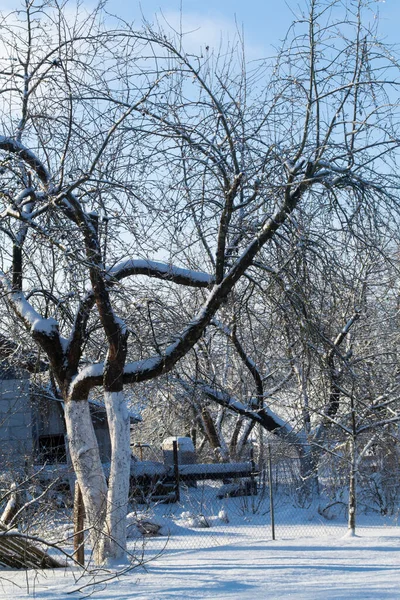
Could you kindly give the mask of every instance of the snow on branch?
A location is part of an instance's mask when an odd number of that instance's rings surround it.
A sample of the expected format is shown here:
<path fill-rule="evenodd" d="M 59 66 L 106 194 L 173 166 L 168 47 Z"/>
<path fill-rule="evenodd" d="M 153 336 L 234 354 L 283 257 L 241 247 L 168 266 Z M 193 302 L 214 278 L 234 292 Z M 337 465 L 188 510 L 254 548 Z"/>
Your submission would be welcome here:
<path fill-rule="evenodd" d="M 197 314 L 166 348 L 162 353 L 144 360 L 134 362 L 125 366 L 123 378 L 124 384 L 137 383 L 148 380 L 171 370 L 174 366 L 196 343 L 220 306 L 250 265 L 262 246 L 272 239 L 275 233 L 293 210 L 299 201 L 303 192 L 310 186 L 307 182 L 300 186 L 286 198 L 283 206 L 276 210 L 272 216 L 266 220 L 261 231 L 257 234 L 238 258 L 220 283 L 213 286 L 205 302 Z M 105 366 L 101 363 L 93 366 L 94 372 L 90 367 L 84 368 L 71 383 L 71 393 L 77 398 L 86 393 L 92 387 L 102 385 L 102 374 Z M 108 271 L 111 283 L 113 278 L 122 278 L 123 263 L 112 268 Z M 190 282 L 196 282 L 196 277 L 193 272 L 181 269 Z M 200 276 L 202 287 L 207 287 L 211 281 L 203 272 Z M 149 269 L 152 265 L 151 261 L 143 261 L 142 266 L 146 269 L 145 274 L 149 275 Z M 171 267 L 160 263 L 165 271 L 164 276 L 168 274 Z"/>
<path fill-rule="evenodd" d="M 29 165 L 44 184 L 48 184 L 50 180 L 50 175 L 46 168 L 33 152 L 27 148 L 21 143 L 9 137 L 1 136 L 0 134 L 0 150 L 6 151 L 19 156 L 23 161 Z"/>
<path fill-rule="evenodd" d="M 199 272 L 159 262 L 143 259 L 128 259 L 110 268 L 107 273 L 111 277 L 120 280 L 126 277 L 134 275 L 145 275 L 151 277 L 167 280 L 179 284 L 195 287 L 207 287 L 213 283 L 214 277 L 204 272 Z"/>
<path fill-rule="evenodd" d="M 58 322 L 52 318 L 43 318 L 26 299 L 22 292 L 18 290 L 13 290 L 12 286 L 6 275 L 0 270 L 0 287 L 5 293 L 6 300 L 12 309 L 22 321 L 27 329 L 31 332 L 32 337 L 46 353 L 52 366 L 58 368 L 64 365 L 66 340 L 60 336 L 59 331 Z"/>
<path fill-rule="evenodd" d="M 257 410 L 252 410 L 248 408 L 241 402 L 224 392 L 217 390 L 206 384 L 200 384 L 200 390 L 210 398 L 214 400 L 221 405 L 243 416 L 246 416 L 260 423 L 263 427 L 269 431 L 273 431 L 277 429 L 283 429 L 286 433 L 290 433 L 292 430 L 288 424 L 267 407 Z M 254 406 L 253 401 L 250 405 Z"/>
<path fill-rule="evenodd" d="M 75 388 L 80 386 L 78 385 L 89 380 L 93 380 L 93 386 L 97 385 L 101 385 L 103 380 L 104 366 L 104 362 L 100 362 L 85 366 L 80 371 L 73 379 L 71 386 Z"/>
<path fill-rule="evenodd" d="M 194 387 L 221 406 L 260 424 L 266 431 L 273 431 L 282 436 L 294 435 L 294 433 L 290 425 L 282 419 L 266 406 L 257 410 L 257 402 L 251 401 L 249 407 L 231 396 L 225 391 L 218 390 L 201 381 L 194 381 L 189 383 L 178 377 L 177 382 L 187 391 L 192 392 Z"/>
<path fill-rule="evenodd" d="M 14 310 L 21 318 L 32 333 L 36 332 L 51 335 L 53 332 L 58 330 L 58 324 L 56 320 L 52 318 L 43 318 L 32 306 L 26 299 L 22 292 L 13 290 L 10 282 L 5 274 L 0 271 L 0 285 L 5 291 L 7 295 L 7 298 Z"/>
<path fill-rule="evenodd" d="M 84 366 L 73 379 L 71 383 L 71 387 L 70 391 L 72 395 L 79 395 L 79 390 L 81 387 L 89 389 L 96 386 L 102 386 L 105 366 L 105 362 L 101 362 Z M 130 363 L 127 363 L 124 369 L 124 383 L 130 383 L 135 380 L 139 374 L 144 374 L 148 371 L 152 371 L 159 366 L 162 361 L 162 357 L 156 356 L 151 358 Z"/>
<path fill-rule="evenodd" d="M 361 315 L 361 309 L 356 307 L 353 314 L 342 329 L 334 341 L 332 345 L 331 352 L 335 351 L 341 344 L 349 332 L 351 328 L 356 321 L 360 319 Z"/>
<path fill-rule="evenodd" d="M 375 428 L 382 427 L 386 426 L 390 424 L 397 423 L 400 421 L 400 414 L 397 414 L 397 415 L 391 418 L 386 419 L 379 421 L 373 422 L 362 426 L 357 429 L 358 434 Z"/>

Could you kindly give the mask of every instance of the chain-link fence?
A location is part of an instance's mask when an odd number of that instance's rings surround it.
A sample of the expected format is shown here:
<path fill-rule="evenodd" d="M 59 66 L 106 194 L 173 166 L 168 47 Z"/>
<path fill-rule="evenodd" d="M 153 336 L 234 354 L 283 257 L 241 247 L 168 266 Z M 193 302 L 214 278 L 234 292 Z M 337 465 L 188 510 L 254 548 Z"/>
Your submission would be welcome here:
<path fill-rule="evenodd" d="M 161 535 L 168 536 L 169 543 L 179 548 L 195 548 L 199 545 L 230 543 L 238 540 L 341 536 L 347 532 L 348 506 L 349 459 L 344 448 L 339 452 L 326 451 L 319 456 L 318 469 L 305 475 L 299 456 L 288 445 L 277 443 L 267 446 L 262 460 L 223 464 L 179 464 L 177 453 L 172 464 L 166 465 L 160 461 L 142 461 L 134 473 L 131 500 L 133 511 L 131 515 L 132 523 L 142 522 L 142 531 L 146 536 Z M 399 521 L 400 497 L 400 474 L 398 465 L 388 465 L 373 455 L 363 460 L 358 471 L 357 502 L 357 524 L 358 528 L 397 526 Z"/>
<path fill-rule="evenodd" d="M 317 469 L 306 474 L 298 451 L 288 444 L 273 441 L 265 446 L 262 453 L 248 453 L 247 460 L 227 463 L 199 463 L 197 457 L 180 449 L 175 441 L 171 450 L 154 449 L 145 444 L 138 445 L 132 465 L 128 522 L 128 536 L 132 553 L 144 544 L 151 550 L 161 550 L 166 544 L 175 549 L 187 549 L 254 540 L 342 537 L 347 530 L 350 461 L 345 447 L 337 441 L 328 446 L 318 456 Z M 21 530 L 73 544 L 72 514 L 74 476 L 67 464 L 53 464 L 36 468 L 34 475 L 14 474 L 19 490 L 25 494 L 21 502 L 26 508 L 16 517 Z M 366 527 L 398 527 L 400 508 L 400 462 L 393 460 L 393 448 L 385 454 L 374 448 L 359 462 L 357 474 L 357 512 L 356 525 L 359 532 L 364 533 Z M 11 481 L 8 476 L 0 484 L 3 507 L 9 498 Z"/>

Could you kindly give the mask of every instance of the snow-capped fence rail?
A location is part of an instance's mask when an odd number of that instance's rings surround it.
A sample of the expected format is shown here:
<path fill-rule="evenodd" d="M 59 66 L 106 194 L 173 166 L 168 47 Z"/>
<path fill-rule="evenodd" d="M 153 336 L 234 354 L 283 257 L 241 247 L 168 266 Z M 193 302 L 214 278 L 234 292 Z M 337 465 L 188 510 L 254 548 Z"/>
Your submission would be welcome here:
<path fill-rule="evenodd" d="M 217 480 L 229 478 L 249 477 L 253 474 L 252 462 L 239 462 L 241 463 L 193 464 L 179 465 L 179 476 L 182 481 L 186 480 L 195 479 L 200 480 L 204 479 L 211 480 Z M 162 476 L 167 478 L 173 476 L 174 467 L 159 463 L 148 461 L 142 461 L 131 464 L 131 476 L 137 478 L 148 476 Z"/>
<path fill-rule="evenodd" d="M 245 477 L 251 477 L 253 473 L 253 467 L 251 462 L 243 462 L 239 463 L 207 464 L 199 464 L 179 465 L 179 472 L 181 480 L 191 480 L 189 479 L 206 480 L 234 479 Z"/>
<path fill-rule="evenodd" d="M 179 484 L 195 485 L 199 481 L 209 480 L 214 481 L 220 480 L 225 481 L 229 480 L 248 479 L 253 480 L 255 475 L 253 462 L 234 463 L 169 465 L 148 461 L 142 461 L 131 464 L 131 491 L 134 496 L 145 496 L 150 493 L 153 500 L 160 500 L 175 501 L 179 496 Z"/>

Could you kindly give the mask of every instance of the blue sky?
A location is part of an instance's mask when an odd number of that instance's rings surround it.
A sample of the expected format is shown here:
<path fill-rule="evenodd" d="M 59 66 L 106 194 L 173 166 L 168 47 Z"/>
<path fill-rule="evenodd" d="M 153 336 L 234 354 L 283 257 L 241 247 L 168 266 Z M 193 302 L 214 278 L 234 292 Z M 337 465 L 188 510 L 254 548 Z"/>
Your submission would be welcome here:
<path fill-rule="evenodd" d="M 191 37 L 191 43 L 214 46 L 219 43 L 221 35 L 233 37 L 236 28 L 235 21 L 244 28 L 246 45 L 252 57 L 272 54 L 272 46 L 279 46 L 279 42 L 284 36 L 295 14 L 299 14 L 299 6 L 304 8 L 307 4 L 306 0 L 182 0 L 185 30 L 197 30 Z M 140 3 L 136 0 L 110 0 L 107 6 L 109 11 L 122 16 L 128 20 L 136 20 L 139 26 L 142 11 L 148 20 L 152 20 L 154 13 L 162 11 L 168 21 L 178 27 L 181 0 L 144 0 Z M 389 43 L 398 43 L 400 36 L 398 32 L 400 25 L 400 0 L 372 1 L 380 15 L 380 31 Z"/>

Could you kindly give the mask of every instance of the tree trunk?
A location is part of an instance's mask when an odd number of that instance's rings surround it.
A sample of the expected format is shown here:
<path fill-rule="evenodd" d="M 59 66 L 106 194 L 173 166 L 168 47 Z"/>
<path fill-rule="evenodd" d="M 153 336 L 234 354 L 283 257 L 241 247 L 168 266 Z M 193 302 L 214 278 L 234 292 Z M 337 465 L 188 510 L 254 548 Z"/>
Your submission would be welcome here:
<path fill-rule="evenodd" d="M 65 417 L 71 461 L 81 490 L 85 509 L 87 524 L 89 529 L 95 564 L 101 564 L 103 558 L 101 541 L 106 513 L 107 486 L 91 417 L 88 400 L 68 400 L 65 404 Z"/>
<path fill-rule="evenodd" d="M 350 452 L 351 450 L 350 465 L 349 490 L 348 515 L 348 530 L 350 535 L 355 535 L 356 519 L 356 495 L 357 473 L 357 428 L 355 408 L 355 400 L 352 393 L 350 398 L 352 435 L 350 441 Z"/>
<path fill-rule="evenodd" d="M 349 488 L 348 513 L 348 530 L 350 535 L 355 535 L 356 521 L 356 490 L 357 478 L 356 474 L 357 470 L 356 451 L 356 444 L 354 438 L 351 441 L 351 458 L 350 465 Z"/>
<path fill-rule="evenodd" d="M 232 460 L 237 460 L 238 458 L 238 452 L 237 448 L 238 444 L 239 436 L 243 423 L 243 418 L 239 417 L 236 422 L 233 431 L 231 439 L 229 444 L 229 448 L 230 456 Z"/>
<path fill-rule="evenodd" d="M 217 458 L 219 462 L 229 462 L 229 454 L 226 447 L 221 443 L 222 441 L 218 433 L 210 413 L 207 407 L 203 407 L 201 413 L 202 421 L 203 419 L 204 428 L 207 438 L 216 458 Z"/>
<path fill-rule="evenodd" d="M 102 550 L 103 554 L 103 562 L 123 558 L 126 554 L 126 519 L 129 491 L 131 454 L 130 449 L 130 424 L 129 415 L 123 393 L 124 392 L 105 392 L 104 396 L 108 420 L 112 450 L 107 502 L 105 533 L 104 541 Z"/>
<path fill-rule="evenodd" d="M 315 499 L 319 498 L 318 464 L 319 460 L 318 452 L 313 451 L 312 447 L 307 443 L 304 445 L 297 445 L 297 449 L 299 454 L 300 466 L 300 474 L 303 481 L 303 486 L 301 492 L 301 501 L 304 503 L 308 503 Z"/>

